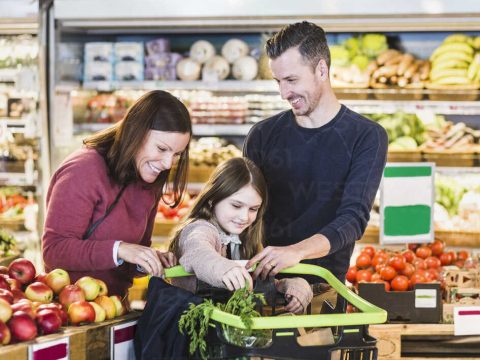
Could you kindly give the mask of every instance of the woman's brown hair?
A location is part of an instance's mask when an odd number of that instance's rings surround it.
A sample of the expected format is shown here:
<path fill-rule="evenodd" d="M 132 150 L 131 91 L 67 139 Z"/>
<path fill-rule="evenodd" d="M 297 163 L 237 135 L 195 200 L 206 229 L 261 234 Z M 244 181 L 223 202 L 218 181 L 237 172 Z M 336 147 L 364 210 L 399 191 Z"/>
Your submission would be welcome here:
<path fill-rule="evenodd" d="M 135 162 L 135 157 L 146 138 L 149 131 L 154 130 L 192 134 L 192 127 L 189 112 L 181 101 L 169 93 L 161 90 L 155 90 L 147 93 L 135 102 L 122 120 L 113 126 L 86 138 L 83 142 L 86 147 L 95 149 L 104 156 L 111 178 L 120 185 L 126 185 L 140 179 Z M 165 184 L 170 177 L 173 183 L 170 190 L 174 193 L 172 206 L 178 205 L 185 190 L 188 169 L 189 151 L 188 147 L 183 151 L 175 168 L 173 176 L 170 175 L 171 170 L 162 171 L 152 186 L 158 198 L 162 196 Z"/>
<path fill-rule="evenodd" d="M 214 207 L 221 201 L 235 193 L 245 186 L 251 184 L 260 196 L 263 201 L 258 211 L 256 219 L 240 236 L 242 243 L 241 250 L 241 254 L 244 259 L 249 259 L 261 250 L 262 246 L 263 232 L 263 216 L 265 211 L 267 200 L 267 187 L 263 175 L 256 165 L 250 160 L 246 158 L 234 158 L 224 162 L 217 167 L 198 196 L 191 210 L 186 219 L 176 230 L 170 245 L 170 250 L 178 257 L 180 257 L 178 245 L 179 238 L 182 231 L 186 226 L 194 221 L 201 219 L 209 221 L 214 218 Z"/>

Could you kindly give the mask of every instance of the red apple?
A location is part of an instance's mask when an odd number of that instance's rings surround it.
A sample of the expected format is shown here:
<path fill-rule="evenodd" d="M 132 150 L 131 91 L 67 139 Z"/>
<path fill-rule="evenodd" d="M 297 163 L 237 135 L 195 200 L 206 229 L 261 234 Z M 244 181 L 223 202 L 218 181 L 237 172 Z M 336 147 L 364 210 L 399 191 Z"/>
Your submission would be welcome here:
<path fill-rule="evenodd" d="M 113 295 L 109 297 L 113 302 L 115 306 L 116 310 L 116 317 L 119 316 L 123 315 L 126 313 L 126 309 L 123 304 L 121 300 L 121 297 L 117 295 Z"/>
<path fill-rule="evenodd" d="M 92 306 L 94 308 L 95 314 L 95 318 L 94 322 L 100 322 L 104 321 L 106 317 L 106 313 L 104 309 L 98 304 L 94 302 L 89 302 Z"/>
<path fill-rule="evenodd" d="M 4 266 L 0 266 L 0 274 L 4 274 L 8 275 L 8 267 Z"/>
<path fill-rule="evenodd" d="M 95 279 L 98 283 L 100 287 L 100 292 L 99 290 L 98 296 L 101 296 L 108 295 L 108 288 L 105 282 L 99 279 Z"/>
<path fill-rule="evenodd" d="M 21 300 L 26 298 L 25 294 L 20 290 L 16 289 L 12 289 L 11 292 L 14 298 L 13 303 L 16 303 Z"/>
<path fill-rule="evenodd" d="M 76 301 L 71 304 L 68 309 L 69 322 L 74 325 L 77 325 L 81 323 L 87 323 L 95 321 L 95 311 L 92 305 L 86 301 Z"/>
<path fill-rule="evenodd" d="M 0 289 L 11 290 L 10 284 L 8 283 L 7 278 L 6 276 L 0 276 Z"/>
<path fill-rule="evenodd" d="M 10 331 L 6 324 L 4 322 L 0 321 L 0 344 L 2 345 L 6 345 L 10 343 L 11 335 Z"/>
<path fill-rule="evenodd" d="M 2 299 L 0 299 L 0 321 L 2 321 L 6 323 L 10 318 L 11 317 L 13 312 L 10 304 L 6 301 Z"/>
<path fill-rule="evenodd" d="M 9 277 L 6 279 L 10 286 L 11 290 L 17 290 L 22 291 L 22 283 L 19 281 L 15 279 Z"/>
<path fill-rule="evenodd" d="M 68 272 L 62 269 L 54 269 L 47 274 L 45 280 L 47 285 L 53 290 L 55 294 L 59 294 L 63 288 L 71 283 L 70 278 Z"/>
<path fill-rule="evenodd" d="M 35 268 L 32 262 L 24 258 L 19 258 L 10 263 L 9 268 L 9 276 L 13 279 L 19 280 L 22 284 L 27 284 L 33 281 L 34 277 L 35 279 L 36 272 Z"/>
<path fill-rule="evenodd" d="M 26 313 L 22 311 L 17 311 L 19 312 L 14 313 L 8 323 L 13 338 L 19 341 L 26 341 L 34 339 L 37 335 L 37 327 L 34 320 Z"/>
<path fill-rule="evenodd" d="M 68 317 L 62 305 L 57 303 L 50 303 L 48 304 L 41 304 L 37 309 L 37 315 L 40 311 L 45 310 L 51 310 L 55 311 L 60 318 L 62 322 L 62 326 L 67 324 Z"/>
<path fill-rule="evenodd" d="M 37 317 L 36 320 L 42 334 L 47 335 L 45 334 L 50 334 L 58 331 L 62 324 L 62 320 L 56 311 L 51 309 L 43 309 L 37 313 Z"/>
<path fill-rule="evenodd" d="M 85 295 L 85 299 L 89 301 L 94 299 L 98 296 L 100 289 L 100 285 L 97 281 L 97 280 L 89 276 L 85 276 L 76 281 L 75 285 L 79 286 L 83 291 Z"/>
<path fill-rule="evenodd" d="M 10 304 L 13 304 L 14 298 L 12 292 L 8 290 L 2 289 L 0 289 L 0 299 L 2 299 L 6 301 Z"/>
<path fill-rule="evenodd" d="M 111 319 L 115 318 L 116 314 L 116 309 L 115 305 L 113 301 L 110 297 L 103 295 L 104 296 L 100 296 L 95 299 L 95 303 L 99 304 L 105 311 L 106 313 L 106 319 Z"/>
<path fill-rule="evenodd" d="M 33 301 L 37 301 L 43 303 L 49 303 L 52 301 L 53 297 L 53 291 L 45 284 L 41 282 L 34 282 L 27 287 L 25 291 L 25 294 L 28 299 Z"/>
<path fill-rule="evenodd" d="M 16 303 L 15 303 L 11 306 L 13 314 L 17 313 L 18 312 L 22 312 L 27 314 L 33 319 L 35 319 L 36 315 L 34 310 L 33 309 L 31 302 L 21 301 Z"/>
<path fill-rule="evenodd" d="M 66 285 L 61 291 L 59 295 L 59 301 L 67 310 L 67 312 L 69 307 L 73 302 L 80 301 L 85 301 L 85 296 L 82 290 L 79 286 L 75 285 Z"/>
<path fill-rule="evenodd" d="M 40 272 L 42 273 L 37 274 L 35 278 L 34 277 L 34 282 L 39 282 L 46 283 L 45 280 L 45 279 L 47 275 L 48 274 L 44 272 Z"/>

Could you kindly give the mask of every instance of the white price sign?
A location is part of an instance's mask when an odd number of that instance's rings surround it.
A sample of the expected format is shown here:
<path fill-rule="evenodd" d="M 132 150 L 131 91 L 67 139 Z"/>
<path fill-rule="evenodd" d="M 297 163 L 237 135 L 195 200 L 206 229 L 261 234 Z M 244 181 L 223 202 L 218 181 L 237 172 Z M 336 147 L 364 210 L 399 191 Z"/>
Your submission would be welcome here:
<path fill-rule="evenodd" d="M 137 320 L 132 321 L 118 325 L 112 326 L 110 331 L 111 339 L 110 344 L 111 352 L 111 359 L 117 359 L 115 360 L 124 359 L 135 359 L 134 344 L 133 343 L 137 324 Z"/>
<path fill-rule="evenodd" d="M 33 344 L 29 346 L 29 360 L 52 360 L 69 359 L 69 337 L 64 337 L 52 341 L 44 342 L 37 344 Z"/>
<path fill-rule="evenodd" d="M 470 307 L 454 307 L 454 335 L 480 335 L 480 326 L 478 325 L 480 322 L 480 306 L 474 306 Z"/>

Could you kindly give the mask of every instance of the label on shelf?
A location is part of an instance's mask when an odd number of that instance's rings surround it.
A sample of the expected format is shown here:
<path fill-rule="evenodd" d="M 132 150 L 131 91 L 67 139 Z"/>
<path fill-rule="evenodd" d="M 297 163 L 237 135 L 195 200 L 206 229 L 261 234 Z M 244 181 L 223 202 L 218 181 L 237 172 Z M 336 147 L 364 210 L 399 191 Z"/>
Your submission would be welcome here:
<path fill-rule="evenodd" d="M 387 163 L 384 171 L 384 175 L 380 189 L 380 243 L 385 244 L 394 244 L 413 243 L 432 242 L 434 238 L 433 217 L 433 207 L 435 198 L 434 191 L 434 163 Z"/>
<path fill-rule="evenodd" d="M 415 292 L 415 308 L 436 308 L 437 304 L 437 290 L 435 289 L 416 289 Z"/>
<path fill-rule="evenodd" d="M 480 321 L 480 306 L 473 306 L 469 307 L 454 307 L 454 333 L 456 336 L 461 335 L 480 335 L 480 326 L 478 325 Z"/>
<path fill-rule="evenodd" d="M 132 321 L 118 325 L 112 326 L 110 330 L 110 338 L 111 350 L 110 355 L 111 359 L 135 359 L 134 342 L 133 344 L 137 324 L 137 320 Z"/>
<path fill-rule="evenodd" d="M 29 345 L 29 353 L 28 360 L 49 360 L 53 359 L 58 360 L 65 359 L 69 359 L 69 337 L 62 337 L 62 338 L 36 344 Z"/>

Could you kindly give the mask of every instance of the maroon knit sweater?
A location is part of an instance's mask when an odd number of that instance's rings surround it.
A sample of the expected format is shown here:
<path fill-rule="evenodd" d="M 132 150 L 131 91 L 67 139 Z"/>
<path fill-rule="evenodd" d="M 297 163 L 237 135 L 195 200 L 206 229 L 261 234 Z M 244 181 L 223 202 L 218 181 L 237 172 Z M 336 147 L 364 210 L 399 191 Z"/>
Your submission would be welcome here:
<path fill-rule="evenodd" d="M 157 205 L 153 191 L 146 188 L 144 183 L 137 183 L 127 186 L 115 208 L 86 241 L 81 239 L 89 226 L 104 215 L 109 205 L 113 203 L 121 188 L 108 175 L 108 170 L 104 159 L 95 149 L 81 149 L 70 155 L 52 177 L 47 195 L 47 211 L 43 239 L 43 257 L 47 272 L 57 267 L 69 271 L 72 283 L 81 277 L 87 275 L 106 281 L 110 295 L 116 294 L 124 297 L 137 270 L 135 265 L 127 263 L 117 267 L 113 259 L 113 247 L 116 240 L 150 246 Z"/>

